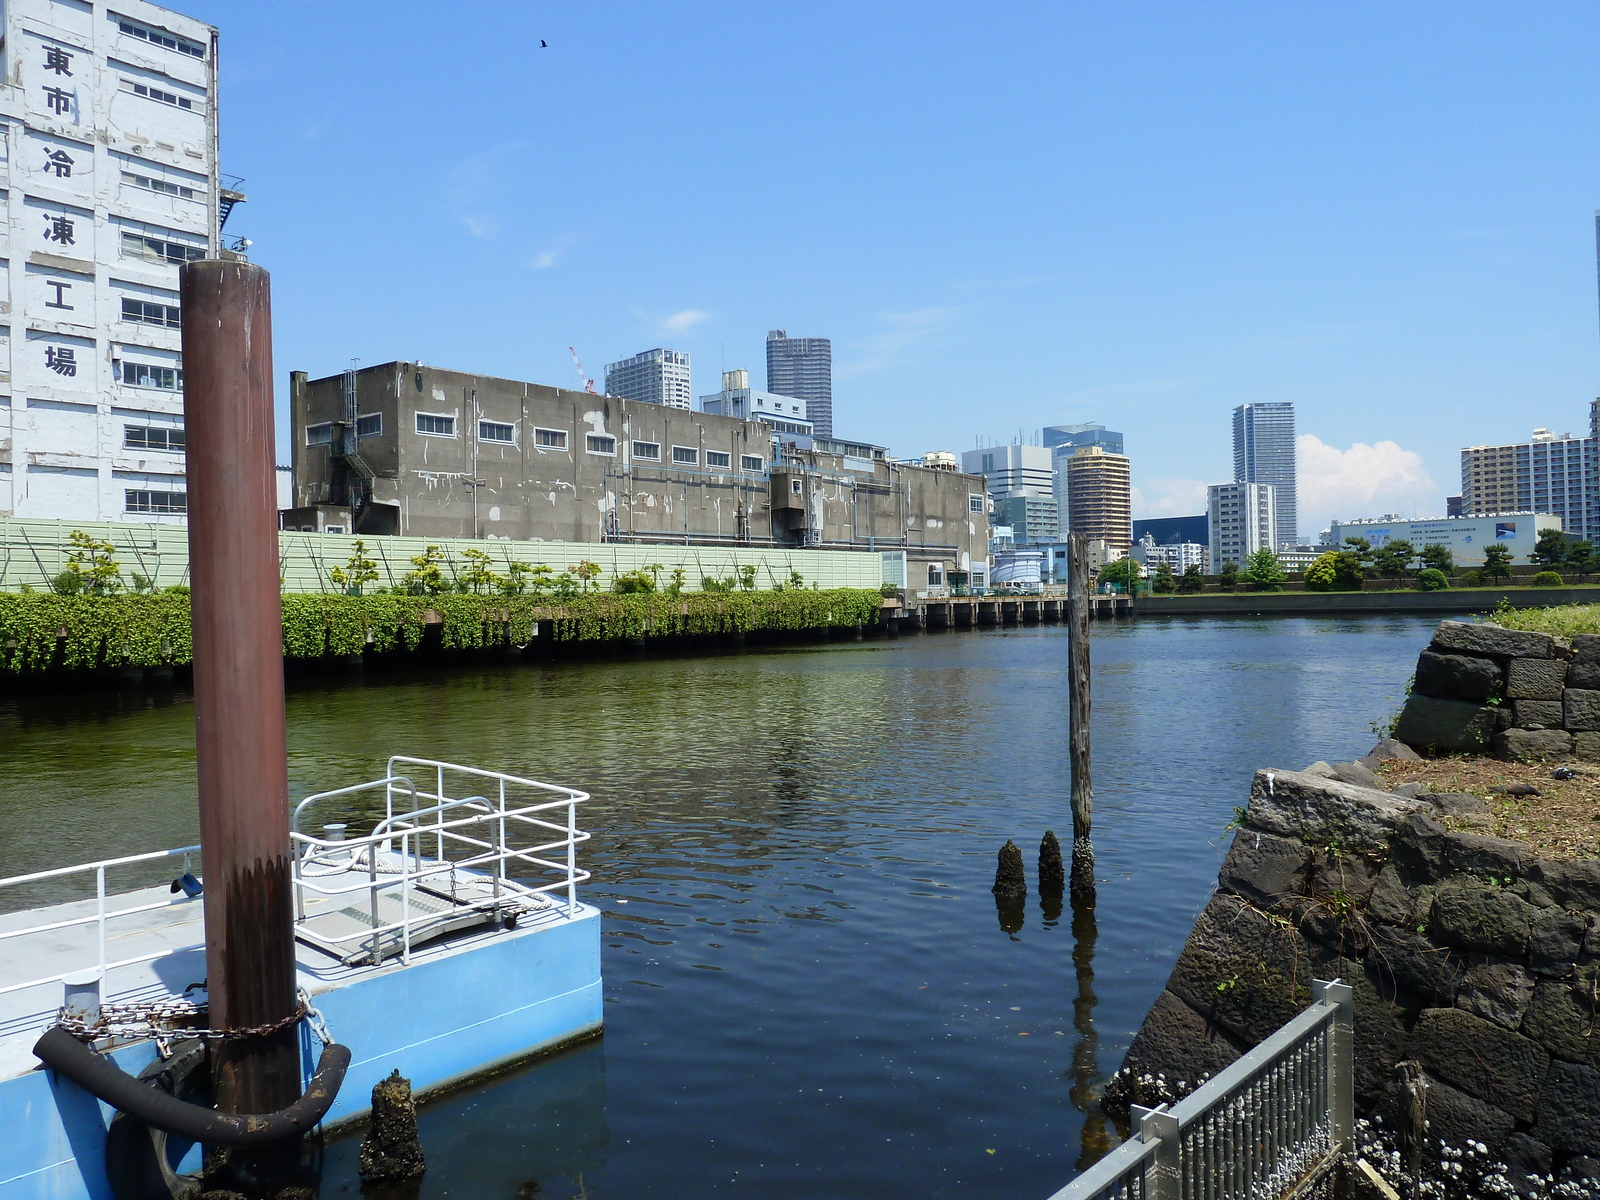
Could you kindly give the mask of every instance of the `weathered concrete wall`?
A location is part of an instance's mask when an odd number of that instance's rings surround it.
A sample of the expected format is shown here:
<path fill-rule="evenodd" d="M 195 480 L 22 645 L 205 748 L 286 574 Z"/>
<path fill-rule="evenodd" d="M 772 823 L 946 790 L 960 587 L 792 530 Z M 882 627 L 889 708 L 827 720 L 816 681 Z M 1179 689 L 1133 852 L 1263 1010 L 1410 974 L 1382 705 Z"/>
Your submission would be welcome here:
<path fill-rule="evenodd" d="M 989 529 L 982 478 L 897 463 L 875 462 L 866 470 L 840 456 L 788 449 L 775 459 L 769 431 L 762 423 L 406 363 L 391 363 L 357 372 L 358 415 L 376 418 L 377 431 L 356 441 L 359 452 L 375 471 L 371 506 L 359 530 L 417 536 L 587 542 L 613 541 L 908 551 L 910 561 L 961 570 L 986 561 Z M 330 426 L 346 418 L 341 376 L 312 381 L 296 372 L 290 402 L 297 505 L 344 504 L 352 476 L 327 443 L 308 445 L 307 428 Z M 418 432 L 418 414 L 453 420 L 449 436 Z M 510 442 L 496 442 L 479 436 L 480 420 L 510 429 Z"/>
<path fill-rule="evenodd" d="M 1600 635 L 1578 635 L 1569 641 L 1538 633 L 1506 629 L 1492 623 L 1442 621 L 1429 647 L 1420 654 L 1410 694 L 1394 730 L 1397 739 L 1422 751 L 1489 753 L 1508 759 L 1557 759 L 1571 757 L 1600 761 Z"/>
<path fill-rule="evenodd" d="M 1298 772 L 1258 771 L 1244 818 L 1219 875 L 1219 882 L 1108 1092 L 1108 1105 L 1154 1104 L 1186 1094 L 1305 1007 L 1312 979 L 1342 977 L 1356 992 L 1356 1093 L 1369 1157 L 1381 1155 L 1392 1181 L 1402 1165 L 1412 1172 L 1402 1195 L 1593 1195 L 1600 1178 L 1600 862 L 1541 861 L 1520 843 L 1447 831 L 1438 818 L 1483 803 L 1467 796 L 1397 795 L 1377 788 L 1371 760 Z M 1388 757 L 1409 753 L 1392 741 L 1374 752 Z M 1420 1188 L 1416 1176 L 1443 1181 L 1434 1191 Z"/>

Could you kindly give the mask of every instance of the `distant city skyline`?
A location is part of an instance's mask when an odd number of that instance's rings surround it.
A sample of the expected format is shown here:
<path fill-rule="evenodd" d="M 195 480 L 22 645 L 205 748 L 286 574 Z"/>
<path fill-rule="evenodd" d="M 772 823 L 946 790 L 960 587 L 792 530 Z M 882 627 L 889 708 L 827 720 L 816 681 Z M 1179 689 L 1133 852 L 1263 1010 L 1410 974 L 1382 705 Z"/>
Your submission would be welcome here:
<path fill-rule="evenodd" d="M 464 5 L 442 24 L 426 7 L 353 3 L 319 11 L 316 39 L 265 6 L 198 0 L 185 10 L 220 27 L 228 63 L 222 82 L 222 170 L 246 177 L 250 200 L 228 222 L 273 274 L 275 363 L 285 413 L 291 369 L 325 376 L 349 361 L 422 360 L 510 378 L 572 383 L 571 345 L 591 370 L 650 346 L 691 353 L 710 392 L 722 366 L 760 367 L 767 328 L 831 339 L 836 432 L 911 453 L 970 447 L 975 433 L 1046 425 L 1081 410 L 1128 436 L 1138 517 L 1201 512 L 1206 484 L 1227 478 L 1231 407 L 1292 395 L 1300 429 L 1299 523 L 1306 538 L 1336 514 L 1441 513 L 1465 444 L 1511 444 L 1600 394 L 1593 146 L 1600 138 L 1588 48 L 1600 39 L 1600 9 L 1461 5 L 1451 10 L 1448 39 L 1428 7 L 1012 8 L 973 22 L 965 11 L 937 5 L 918 13 L 915 40 L 900 9 L 819 4 L 799 29 L 786 12 L 712 2 L 683 15 L 638 4 L 544 8 Z M 422 44 L 442 77 L 470 79 L 478 91 L 469 123 L 386 67 Z M 362 179 L 366 198 L 355 220 L 305 178 Z M 579 186 L 575 176 L 648 162 L 651 187 Z M 756 90 L 728 61 L 759 62 L 777 83 Z M 427 172 L 417 170 L 416 145 L 439 146 Z M 594 63 L 607 63 L 607 87 L 594 94 Z"/>

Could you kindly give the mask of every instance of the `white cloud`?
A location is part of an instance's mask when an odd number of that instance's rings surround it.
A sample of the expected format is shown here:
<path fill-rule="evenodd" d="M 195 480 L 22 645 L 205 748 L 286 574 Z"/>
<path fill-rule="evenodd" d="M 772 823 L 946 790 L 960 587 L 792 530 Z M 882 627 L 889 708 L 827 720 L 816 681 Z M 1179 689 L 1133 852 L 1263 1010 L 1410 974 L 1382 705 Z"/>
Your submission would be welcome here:
<path fill-rule="evenodd" d="M 710 316 L 708 312 L 696 309 L 686 309 L 673 314 L 661 322 L 661 327 L 664 332 L 670 335 L 680 335 L 694 326 L 708 320 Z"/>
<path fill-rule="evenodd" d="M 536 254 L 529 265 L 535 269 L 547 269 L 554 266 L 564 256 L 566 251 L 580 239 L 576 234 L 566 233 L 556 238 L 547 246 Z"/>
<path fill-rule="evenodd" d="M 1407 516 L 1433 516 L 1443 511 L 1443 492 L 1423 467 L 1421 456 L 1388 440 L 1369 445 L 1358 442 L 1345 451 L 1326 444 L 1314 435 L 1304 434 L 1296 439 L 1299 530 L 1301 541 L 1310 541 L 1332 518 L 1353 519 L 1392 512 Z"/>
<path fill-rule="evenodd" d="M 920 340 L 943 331 L 968 310 L 968 306 L 944 306 L 925 308 L 904 313 L 882 314 L 878 319 L 885 326 L 881 331 L 864 339 L 859 344 L 863 351 L 852 361 L 835 366 L 834 378 L 849 378 L 899 366 L 903 361 L 905 352 Z"/>
<path fill-rule="evenodd" d="M 447 196 L 447 205 L 454 219 L 460 222 L 472 237 L 492 240 L 499 230 L 503 206 L 502 201 L 517 153 L 522 143 L 511 142 L 471 155 L 455 163 L 449 170 L 450 187 Z"/>
<path fill-rule="evenodd" d="M 1207 511 L 1207 481 L 1180 479 L 1150 479 L 1141 487 L 1136 486 L 1131 489 L 1132 512 L 1136 519 L 1193 515 Z"/>

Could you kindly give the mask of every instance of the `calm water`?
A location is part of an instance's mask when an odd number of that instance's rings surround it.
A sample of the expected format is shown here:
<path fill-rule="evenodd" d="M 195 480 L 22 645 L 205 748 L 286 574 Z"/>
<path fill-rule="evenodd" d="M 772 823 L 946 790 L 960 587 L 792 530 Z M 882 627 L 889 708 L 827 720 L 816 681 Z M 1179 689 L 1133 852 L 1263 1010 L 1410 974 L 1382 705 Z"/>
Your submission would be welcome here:
<path fill-rule="evenodd" d="M 1092 1086 L 1115 1067 L 1214 882 L 1234 804 L 1243 803 L 1252 769 L 1364 754 L 1395 707 L 1432 619 L 1146 621 L 1094 629 L 1095 840 L 1101 884 L 1096 927 L 1043 915 L 1034 895 L 1021 931 L 1003 932 L 989 891 L 997 846 L 1009 836 L 1023 846 L 1031 880 L 1041 832 L 1067 833 L 1065 632 L 1054 627 L 960 633 L 693 658 L 503 667 L 295 686 L 288 705 L 293 795 L 377 776 L 388 752 L 435 757 L 531 775 L 590 790 L 587 899 L 603 908 L 607 1032 L 602 1040 L 426 1110 L 422 1137 L 432 1165 L 421 1194 L 491 1200 L 560 1197 L 1046 1197 L 1075 1173 Z M 193 841 L 195 832 L 191 705 L 179 696 L 0 699 L 6 873 Z M 331 1146 L 324 1195 L 354 1193 L 354 1145 Z"/>

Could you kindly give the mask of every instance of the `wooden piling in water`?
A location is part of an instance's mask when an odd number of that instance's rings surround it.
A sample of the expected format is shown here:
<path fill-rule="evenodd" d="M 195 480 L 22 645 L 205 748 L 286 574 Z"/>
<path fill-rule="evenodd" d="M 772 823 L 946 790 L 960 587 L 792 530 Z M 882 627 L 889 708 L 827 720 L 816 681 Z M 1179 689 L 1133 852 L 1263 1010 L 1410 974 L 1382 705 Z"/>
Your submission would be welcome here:
<path fill-rule="evenodd" d="M 1093 903 L 1096 891 L 1091 833 L 1093 800 L 1090 761 L 1090 712 L 1089 573 L 1086 536 L 1073 532 L 1068 539 L 1069 747 L 1073 833 L 1070 888 L 1074 904 Z"/>
<path fill-rule="evenodd" d="M 299 1098 L 301 1087 L 294 943 L 275 470 L 269 273 L 246 262 L 201 260 L 180 271 L 195 714 L 210 1026 L 224 1030 L 277 1029 L 217 1042 L 213 1065 L 217 1108 L 230 1113 L 274 1112 Z M 271 1176 L 299 1165 L 299 1137 L 243 1166 L 246 1175 Z"/>

